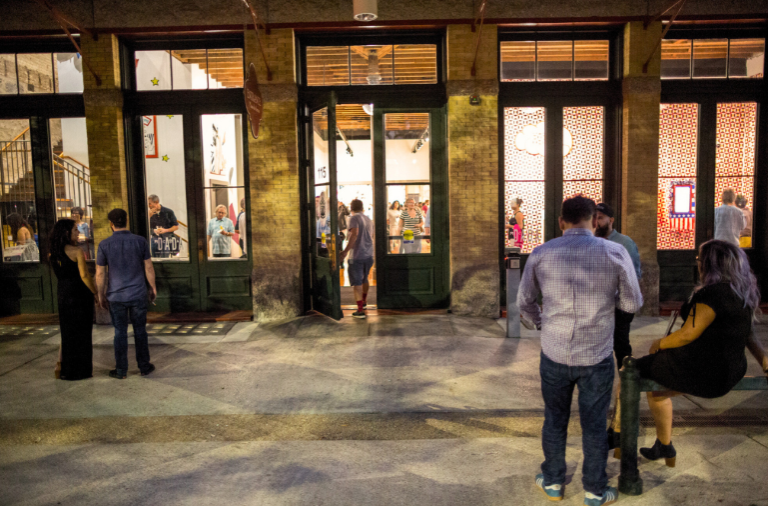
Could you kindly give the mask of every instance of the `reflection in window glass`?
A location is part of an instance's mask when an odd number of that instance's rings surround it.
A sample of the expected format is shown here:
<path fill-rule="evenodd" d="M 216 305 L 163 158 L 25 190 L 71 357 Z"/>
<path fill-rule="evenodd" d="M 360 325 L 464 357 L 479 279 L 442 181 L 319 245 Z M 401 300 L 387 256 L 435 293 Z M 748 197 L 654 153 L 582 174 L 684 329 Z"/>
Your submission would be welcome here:
<path fill-rule="evenodd" d="M 699 108 L 697 104 L 660 104 L 660 126 L 657 216 L 657 249 L 662 250 L 691 250 L 695 248 L 696 202 L 698 123 Z"/>
<path fill-rule="evenodd" d="M 86 124 L 85 118 L 63 118 L 59 119 L 51 119 L 49 123 L 53 172 L 53 184 L 56 202 L 56 219 L 69 218 L 76 221 L 79 234 L 78 242 L 87 260 L 95 260 L 93 236 L 93 223 L 89 158 Z"/>
<path fill-rule="evenodd" d="M 315 185 L 315 211 L 314 216 L 316 221 L 315 226 L 317 242 L 317 256 L 326 258 L 330 256 L 329 251 L 332 246 L 330 242 L 332 240 L 331 225 L 330 194 L 330 186 L 326 184 Z"/>
<path fill-rule="evenodd" d="M 725 78 L 727 67 L 728 39 L 698 39 L 693 41 L 693 78 Z"/>
<path fill-rule="evenodd" d="M 243 50 L 238 48 L 230 49 L 211 49 L 207 50 L 207 57 L 208 85 L 209 89 L 232 88 L 242 88 L 244 83 L 243 62 Z"/>
<path fill-rule="evenodd" d="M 662 42 L 661 67 L 661 79 L 687 79 L 691 77 L 691 69 L 692 43 L 691 39 L 678 39 L 670 40 L 664 39 Z"/>
<path fill-rule="evenodd" d="M 505 247 L 522 247 L 523 253 L 529 253 L 544 241 L 545 191 L 544 181 L 545 161 L 545 107 L 504 108 L 504 170 L 505 186 L 504 190 L 505 208 Z M 515 226 L 519 227 L 519 234 L 516 234 Z M 514 217 L 516 223 L 511 223 Z"/>
<path fill-rule="evenodd" d="M 54 63 L 55 91 L 58 93 L 82 93 L 84 89 L 83 72 L 83 63 L 82 58 L 79 53 L 54 53 Z"/>
<path fill-rule="evenodd" d="M 17 54 L 17 71 L 19 86 L 19 94 L 54 93 L 52 57 L 51 53 L 32 53 L 30 54 Z"/>
<path fill-rule="evenodd" d="M 391 203 L 397 201 L 402 203 L 402 211 L 395 221 L 394 212 L 390 223 L 389 253 L 409 254 L 430 253 L 430 248 L 428 240 L 430 221 L 429 209 L 430 193 L 430 174 L 429 113 L 394 113 L 385 115 L 385 144 L 387 195 L 387 201 Z M 395 230 L 391 229 L 394 220 Z"/>
<path fill-rule="evenodd" d="M 140 91 L 153 90 L 172 90 L 171 75 L 171 60 L 169 52 L 160 50 L 161 51 L 135 51 L 136 78 L 136 89 Z"/>
<path fill-rule="evenodd" d="M 18 92 L 16 66 L 16 59 L 15 54 L 0 54 L 0 95 L 7 94 L 17 94 Z"/>
<path fill-rule="evenodd" d="M 393 46 L 370 45 L 372 46 L 350 46 L 350 67 L 351 83 L 354 85 L 380 85 L 393 84 Z"/>
<path fill-rule="evenodd" d="M 203 158 L 203 170 L 204 194 L 207 224 L 208 257 L 220 259 L 238 259 L 247 257 L 247 236 L 243 158 L 242 116 L 238 114 L 201 115 Z"/>
<path fill-rule="evenodd" d="M 570 81 L 573 77 L 573 41 L 537 41 L 537 76 L 539 81 Z"/>
<path fill-rule="evenodd" d="M 4 262 L 39 262 L 39 247 L 37 233 L 37 214 L 35 206 L 35 189 L 32 164 L 31 143 L 28 120 L 0 120 L 0 181 L 3 185 L 0 189 L 0 226 L 2 230 L 2 250 Z"/>
<path fill-rule="evenodd" d="M 526 81 L 535 81 L 536 57 L 536 41 L 505 41 L 501 43 L 501 80 L 505 82 Z"/>
<path fill-rule="evenodd" d="M 607 80 L 609 76 L 609 40 L 578 40 L 574 42 L 574 79 L 577 81 L 584 81 Z"/>
<path fill-rule="evenodd" d="M 328 111 L 326 107 L 313 113 L 312 119 L 313 135 L 314 161 L 314 174 L 315 184 L 322 184 L 330 182 L 329 171 L 328 122 Z"/>
<path fill-rule="evenodd" d="M 430 84 L 437 83 L 437 47 L 433 44 L 415 44 L 411 45 L 394 45 L 394 62 L 395 84 Z"/>
<path fill-rule="evenodd" d="M 763 77 L 764 71 L 765 39 L 730 39 L 728 72 L 730 78 L 759 78 Z"/>
<path fill-rule="evenodd" d="M 598 203 L 602 201 L 603 193 L 604 135 L 604 108 L 599 106 L 592 107 L 567 107 L 563 109 L 563 199 L 569 198 L 577 195 L 582 195 L 591 199 Z"/>
<path fill-rule="evenodd" d="M 321 86 L 350 85 L 349 64 L 349 46 L 319 46 L 319 47 L 306 47 L 306 81 L 308 86 Z"/>
<path fill-rule="evenodd" d="M 144 143 L 144 158 L 146 198 L 149 238 L 151 253 L 154 261 L 189 260 L 189 242 L 185 166 L 183 115 L 150 115 L 142 116 Z"/>
<path fill-rule="evenodd" d="M 745 216 L 748 225 L 739 234 L 741 247 L 752 247 L 754 195 L 754 182 L 756 147 L 757 103 L 747 102 L 745 103 L 721 103 L 717 105 L 715 195 L 715 206 L 721 205 L 723 193 L 727 190 L 732 190 L 735 195 L 735 203 Z"/>

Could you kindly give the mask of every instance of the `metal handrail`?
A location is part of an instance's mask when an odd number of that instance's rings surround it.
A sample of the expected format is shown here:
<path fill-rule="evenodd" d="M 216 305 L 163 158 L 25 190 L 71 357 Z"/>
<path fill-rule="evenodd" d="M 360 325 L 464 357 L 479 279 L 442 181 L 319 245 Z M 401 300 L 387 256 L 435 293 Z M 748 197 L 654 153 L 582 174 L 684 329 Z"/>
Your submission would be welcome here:
<path fill-rule="evenodd" d="M 1 152 L 5 151 L 9 146 L 15 142 L 17 142 L 19 138 L 25 135 L 30 129 L 30 127 L 28 127 L 25 129 L 13 139 L 4 146 L 0 151 Z"/>
<path fill-rule="evenodd" d="M 63 159 L 67 159 L 71 160 L 75 162 L 85 169 L 86 169 L 90 170 L 88 166 L 76 159 L 68 155 L 66 155 L 62 153 L 62 154 L 57 156 Z"/>

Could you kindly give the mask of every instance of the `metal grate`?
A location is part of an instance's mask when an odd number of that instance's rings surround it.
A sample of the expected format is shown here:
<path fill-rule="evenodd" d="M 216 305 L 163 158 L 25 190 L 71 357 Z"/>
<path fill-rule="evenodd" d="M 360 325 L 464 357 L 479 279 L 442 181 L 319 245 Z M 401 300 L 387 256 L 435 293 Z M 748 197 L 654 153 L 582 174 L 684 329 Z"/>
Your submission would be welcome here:
<path fill-rule="evenodd" d="M 225 335 L 230 331 L 236 322 L 226 322 L 224 323 L 211 323 L 189 324 L 151 324 L 147 325 L 147 335 Z"/>

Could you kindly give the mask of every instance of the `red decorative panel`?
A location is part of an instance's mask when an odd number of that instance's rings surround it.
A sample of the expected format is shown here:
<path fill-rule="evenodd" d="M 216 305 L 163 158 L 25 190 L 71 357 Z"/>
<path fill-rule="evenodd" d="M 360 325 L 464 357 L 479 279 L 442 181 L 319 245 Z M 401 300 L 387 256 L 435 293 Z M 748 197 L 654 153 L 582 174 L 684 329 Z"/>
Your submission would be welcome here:
<path fill-rule="evenodd" d="M 567 107 L 563 109 L 563 124 L 564 128 L 563 137 L 564 148 L 563 171 L 563 181 L 582 180 L 603 180 L 604 147 L 604 107 Z M 602 187 L 599 194 L 602 195 Z"/>
<path fill-rule="evenodd" d="M 602 201 L 603 195 L 602 191 L 603 184 L 602 180 L 579 180 L 575 181 L 563 181 L 563 200 L 576 196 L 583 196 L 591 199 L 598 203 Z"/>
<path fill-rule="evenodd" d="M 518 198 L 524 199 L 521 209 L 525 217 L 523 229 L 523 253 L 529 253 L 537 246 L 543 243 L 543 233 L 545 206 L 544 193 L 544 139 L 545 109 L 541 107 L 529 108 L 505 108 L 504 115 L 505 204 L 506 221 L 512 214 L 511 203 Z M 512 247 L 512 242 L 505 238 L 507 247 Z"/>
<path fill-rule="evenodd" d="M 662 104 L 660 110 L 659 172 L 658 185 L 657 216 L 657 249 L 662 250 L 676 250 L 695 249 L 695 201 L 691 213 L 674 213 L 673 204 L 673 188 L 677 185 L 690 185 L 694 190 L 695 197 L 697 158 L 698 128 L 698 104 Z"/>
<path fill-rule="evenodd" d="M 754 201 L 754 182 L 756 139 L 757 104 L 753 102 L 745 103 L 721 103 L 717 105 L 717 120 L 716 135 L 717 139 L 716 156 L 715 206 L 720 206 L 722 192 L 729 188 L 747 199 L 747 209 L 753 209 Z"/>
<path fill-rule="evenodd" d="M 545 109 L 541 107 L 515 108 L 505 108 L 504 119 L 505 123 L 504 133 L 505 179 L 512 181 L 544 181 L 544 141 Z"/>
<path fill-rule="evenodd" d="M 537 246 L 543 243 L 543 230 L 545 207 L 544 193 L 545 189 L 544 182 L 521 182 L 507 181 L 505 187 L 505 223 L 513 214 L 511 204 L 513 199 L 520 198 L 524 200 L 521 209 L 524 215 L 523 238 L 522 253 L 529 253 Z M 507 247 L 513 247 L 512 241 L 508 240 L 505 228 L 505 243 Z"/>

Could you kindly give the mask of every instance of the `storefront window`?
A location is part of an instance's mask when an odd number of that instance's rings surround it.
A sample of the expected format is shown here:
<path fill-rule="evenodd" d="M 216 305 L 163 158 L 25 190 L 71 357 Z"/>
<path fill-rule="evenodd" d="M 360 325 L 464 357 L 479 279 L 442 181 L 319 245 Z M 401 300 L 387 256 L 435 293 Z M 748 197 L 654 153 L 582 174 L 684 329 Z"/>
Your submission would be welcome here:
<path fill-rule="evenodd" d="M 206 214 L 208 250 L 208 259 L 243 259 L 247 257 L 246 216 L 243 156 L 242 115 L 236 114 L 201 115 L 204 197 Z"/>
<path fill-rule="evenodd" d="M 189 246 L 185 165 L 184 134 L 184 121 L 182 115 L 149 115 L 142 118 L 144 141 L 144 164 L 146 188 L 145 202 L 148 207 L 148 230 L 151 254 L 154 261 L 189 261 L 190 244 Z"/>
<path fill-rule="evenodd" d="M 83 64 L 81 56 L 77 53 L 25 53 L 13 54 L 0 54 L 0 94 L 39 94 L 62 93 L 82 93 L 84 88 L 83 79 Z"/>
<path fill-rule="evenodd" d="M 51 145 L 53 176 L 53 184 L 56 202 L 56 219 L 69 218 L 76 221 L 79 233 L 79 246 L 83 251 L 87 260 L 95 260 L 94 243 L 93 239 L 94 217 L 92 213 L 89 156 L 85 118 L 62 118 L 49 120 L 49 128 Z M 102 220 L 106 217 L 96 217 Z"/>
<path fill-rule="evenodd" d="M 604 134 L 604 108 L 600 106 L 590 107 L 567 107 L 563 109 L 563 198 L 566 199 L 577 195 L 581 195 L 592 199 L 597 203 L 601 202 L 603 197 Z"/>
<path fill-rule="evenodd" d="M 504 141 L 505 215 L 506 247 L 521 247 L 523 253 L 529 253 L 537 246 L 544 242 L 545 190 L 545 107 L 511 107 L 504 109 Z M 513 227 L 519 227 L 519 232 Z"/>
<path fill-rule="evenodd" d="M 566 81 L 605 81 L 609 79 L 610 44 L 609 40 L 564 40 L 562 41 L 501 41 L 500 46 L 501 61 L 500 70 L 501 82 Z"/>
<path fill-rule="evenodd" d="M 135 51 L 136 76 L 136 90 L 143 91 L 234 88 L 243 87 L 243 60 L 242 49 L 234 48 L 230 49 L 215 49 L 165 50 Z"/>
<path fill-rule="evenodd" d="M 385 141 L 387 201 L 391 207 L 395 202 L 401 203 L 401 211 L 398 217 L 393 212 L 390 219 L 388 254 L 425 254 L 431 252 L 431 228 L 430 209 L 431 177 L 430 172 L 429 113 L 394 113 L 385 115 Z"/>
<path fill-rule="evenodd" d="M 306 46 L 306 85 L 311 86 L 375 85 L 428 84 L 437 83 L 437 46 L 433 44 L 403 44 L 399 45 L 324 46 Z"/>
<path fill-rule="evenodd" d="M 762 78 L 764 73 L 765 39 L 759 38 L 749 39 L 666 39 L 662 41 L 661 74 L 661 79 L 683 79 L 698 78 L 702 79 L 725 78 Z"/>
<path fill-rule="evenodd" d="M 740 232 L 740 246 L 745 247 L 752 247 L 754 196 L 754 183 L 756 148 L 757 104 L 753 102 L 744 103 L 721 103 L 717 105 L 715 196 L 715 206 L 721 205 L 723 193 L 731 189 L 735 196 L 735 203 L 745 215 L 747 226 Z"/>
<path fill-rule="evenodd" d="M 32 162 L 32 151 L 28 120 L 0 120 L 0 226 L 2 230 L 2 250 L 4 262 L 39 262 L 39 248 L 37 230 L 37 212 L 35 206 L 35 186 Z"/>
<path fill-rule="evenodd" d="M 699 104 L 676 103 L 678 104 L 660 104 L 659 168 L 658 179 L 657 223 L 657 249 L 662 250 L 695 250 L 697 163 Z"/>

